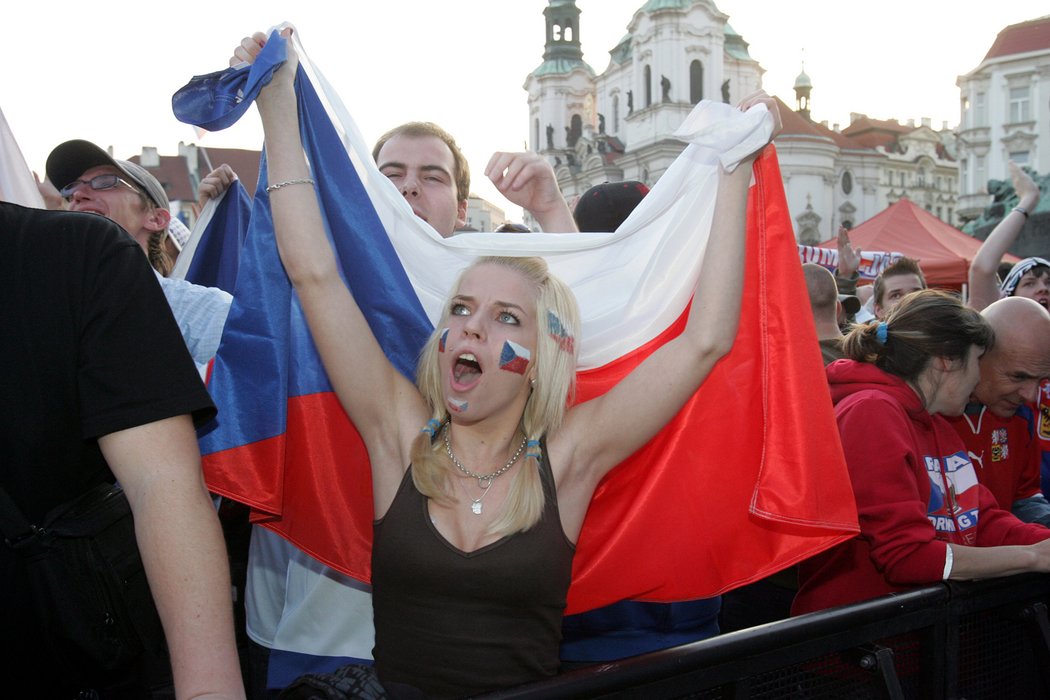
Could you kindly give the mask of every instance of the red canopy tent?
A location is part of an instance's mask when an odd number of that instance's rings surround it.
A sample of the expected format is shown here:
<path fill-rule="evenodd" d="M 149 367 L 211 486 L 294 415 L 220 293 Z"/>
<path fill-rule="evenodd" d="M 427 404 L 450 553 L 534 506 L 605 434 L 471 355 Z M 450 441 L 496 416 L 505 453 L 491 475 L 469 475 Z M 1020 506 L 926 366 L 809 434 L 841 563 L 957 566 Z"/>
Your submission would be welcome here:
<path fill-rule="evenodd" d="M 932 287 L 948 287 L 958 289 L 967 282 L 969 267 L 982 242 L 963 233 L 906 198 L 902 198 L 878 214 L 849 231 L 852 246 L 869 251 L 897 252 L 918 260 L 928 285 Z M 836 239 L 819 244 L 826 248 L 836 248 Z M 1017 261 L 1016 256 L 1008 255 L 1003 259 L 1013 262 Z"/>

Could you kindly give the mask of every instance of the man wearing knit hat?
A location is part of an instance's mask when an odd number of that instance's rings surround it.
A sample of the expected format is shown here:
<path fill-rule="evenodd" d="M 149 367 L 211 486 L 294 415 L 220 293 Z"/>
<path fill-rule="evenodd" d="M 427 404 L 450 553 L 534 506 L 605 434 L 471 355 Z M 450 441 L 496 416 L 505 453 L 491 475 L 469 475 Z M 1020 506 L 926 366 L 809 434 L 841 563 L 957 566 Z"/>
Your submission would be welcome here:
<path fill-rule="evenodd" d="M 1029 257 L 1020 261 L 1013 266 L 1000 285 L 1000 290 L 1003 297 L 1018 296 L 1034 300 L 1045 308 L 1050 309 L 1050 261 L 1040 257 Z"/>

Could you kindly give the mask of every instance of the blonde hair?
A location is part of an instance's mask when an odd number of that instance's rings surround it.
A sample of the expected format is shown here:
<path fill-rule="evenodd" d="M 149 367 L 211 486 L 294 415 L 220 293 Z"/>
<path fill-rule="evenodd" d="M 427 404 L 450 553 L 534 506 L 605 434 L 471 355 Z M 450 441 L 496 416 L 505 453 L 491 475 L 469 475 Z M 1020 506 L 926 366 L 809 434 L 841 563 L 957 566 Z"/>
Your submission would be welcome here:
<path fill-rule="evenodd" d="M 174 262 L 166 249 L 165 244 L 168 233 L 166 228 L 162 230 L 151 232 L 147 244 L 147 256 L 151 265 L 161 276 L 165 277 L 169 276 L 174 267 Z"/>
<path fill-rule="evenodd" d="M 538 441 L 560 427 L 568 404 L 574 397 L 576 361 L 576 340 L 579 316 L 575 298 L 567 285 L 549 272 L 546 262 L 541 258 L 483 257 L 478 259 L 461 275 L 454 288 L 454 293 L 459 287 L 464 274 L 479 265 L 499 265 L 518 272 L 536 287 L 537 338 L 534 359 L 536 383 L 525 405 L 520 428 L 528 440 Z M 502 514 L 492 524 L 491 531 L 502 536 L 529 529 L 539 521 L 544 509 L 544 493 L 540 476 L 539 449 L 530 446 L 521 468 L 514 471 L 511 484 Z M 420 493 L 443 504 L 456 503 L 451 478 L 451 466 L 445 456 L 442 439 L 432 439 L 430 433 L 422 432 L 413 445 L 411 459 L 413 482 Z M 441 379 L 438 367 L 438 343 L 450 311 L 446 306 L 441 322 L 424 347 L 417 369 L 417 386 L 432 411 L 432 418 L 444 425 L 449 419 L 441 389 Z"/>

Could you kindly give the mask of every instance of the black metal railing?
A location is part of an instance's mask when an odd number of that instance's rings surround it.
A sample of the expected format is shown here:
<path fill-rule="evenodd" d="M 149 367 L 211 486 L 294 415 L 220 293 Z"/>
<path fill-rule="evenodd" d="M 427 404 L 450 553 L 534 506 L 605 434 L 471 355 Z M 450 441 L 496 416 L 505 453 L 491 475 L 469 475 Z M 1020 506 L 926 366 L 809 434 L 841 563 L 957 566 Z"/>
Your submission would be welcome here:
<path fill-rule="evenodd" d="M 1050 624 L 1046 615 L 1050 596 L 1050 575 L 1025 575 L 979 582 L 943 584 L 788 619 L 637 657 L 571 671 L 550 679 L 486 695 L 489 699 L 576 698 L 603 697 L 729 699 L 758 698 L 907 698 L 926 699 L 1050 698 Z"/>

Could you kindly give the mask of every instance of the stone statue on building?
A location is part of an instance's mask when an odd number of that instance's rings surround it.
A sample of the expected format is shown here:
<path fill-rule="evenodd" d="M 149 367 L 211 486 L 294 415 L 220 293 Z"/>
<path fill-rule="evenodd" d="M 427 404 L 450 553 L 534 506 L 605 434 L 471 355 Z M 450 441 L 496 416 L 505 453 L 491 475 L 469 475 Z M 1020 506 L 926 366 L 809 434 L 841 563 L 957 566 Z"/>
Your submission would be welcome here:
<path fill-rule="evenodd" d="M 730 82 L 728 79 L 723 82 L 721 87 L 722 101 L 727 104 L 730 104 Z"/>
<path fill-rule="evenodd" d="M 626 94 L 627 94 L 627 105 L 628 115 L 632 114 L 634 110 L 633 99 L 633 91 L 628 90 Z"/>
<path fill-rule="evenodd" d="M 670 80 L 663 74 L 660 81 L 662 93 L 662 100 L 665 104 L 671 101 L 670 95 L 671 85 Z"/>
<path fill-rule="evenodd" d="M 604 114 L 598 113 L 599 127 L 599 134 L 606 134 L 606 120 Z"/>
<path fill-rule="evenodd" d="M 1026 165 L 1023 169 L 1030 175 L 1040 190 L 1040 199 L 1026 224 L 1027 232 L 1032 242 L 1023 234 L 1020 240 L 1021 245 L 1011 252 L 1022 256 L 1031 255 L 1045 255 L 1042 242 L 1050 232 L 1050 218 L 1046 214 L 1046 210 L 1050 208 L 1050 174 L 1041 176 Z M 985 208 L 979 217 L 966 223 L 962 228 L 963 232 L 983 240 L 1011 209 L 1018 204 L 1018 197 L 1011 181 L 990 179 L 987 183 L 987 190 L 993 199 Z"/>
<path fill-rule="evenodd" d="M 554 128 L 549 122 L 546 128 L 546 144 L 547 150 L 554 150 L 553 139 Z"/>

